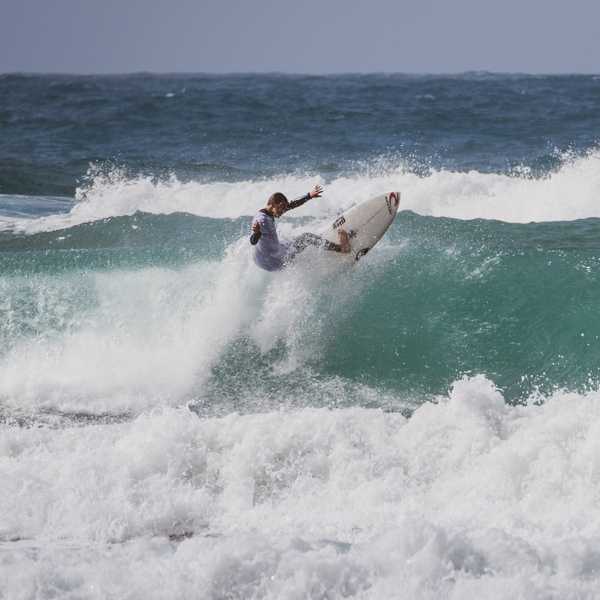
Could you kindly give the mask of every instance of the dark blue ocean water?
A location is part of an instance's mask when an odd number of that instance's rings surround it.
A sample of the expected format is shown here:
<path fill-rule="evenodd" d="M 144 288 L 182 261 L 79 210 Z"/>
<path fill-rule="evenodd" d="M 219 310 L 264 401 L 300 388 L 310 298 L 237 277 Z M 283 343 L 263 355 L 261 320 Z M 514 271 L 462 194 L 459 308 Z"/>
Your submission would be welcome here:
<path fill-rule="evenodd" d="M 0 593 L 27 598 L 32 586 L 91 599 L 93 582 L 122 596 L 140 589 L 150 598 L 202 589 L 202 597 L 392 597 L 398 585 L 409 585 L 407 597 L 451 597 L 452 590 L 472 590 L 456 597 L 494 597 L 494 588 L 522 590 L 534 571 L 538 598 L 579 589 L 584 596 L 598 590 L 597 543 L 597 411 L 600 374 L 600 77 L 590 76 L 536 76 L 472 73 L 455 76 L 357 75 L 331 76 L 246 75 L 0 76 L 0 467 L 9 492 L 0 495 Z M 372 195 L 401 191 L 400 213 L 380 243 L 348 272 L 334 274 L 313 254 L 283 273 L 266 274 L 251 264 L 248 240 L 252 216 L 275 190 L 296 198 L 320 183 L 326 192 L 277 223 L 282 239 L 321 228 L 326 220 Z M 1 578 L 19 558 L 21 579 Z M 77 548 L 74 553 L 50 551 L 55 543 Z M 145 575 L 136 556 L 157 567 Z M 93 549 L 118 543 L 113 554 Z"/>
<path fill-rule="evenodd" d="M 379 75 L 313 77 L 279 75 L 74 77 L 5 75 L 1 77 L 0 124 L 2 128 L 0 187 L 1 193 L 71 196 L 91 164 L 118 164 L 135 173 L 164 177 L 175 173 L 180 180 L 209 181 L 239 181 L 299 172 L 330 179 L 359 172 L 385 158 L 422 174 L 431 169 L 507 173 L 527 167 L 538 177 L 560 168 L 564 151 L 583 152 L 597 148 L 598 79 L 592 76 L 533 77 L 527 76 L 500 76 L 478 73 L 450 77 Z"/>

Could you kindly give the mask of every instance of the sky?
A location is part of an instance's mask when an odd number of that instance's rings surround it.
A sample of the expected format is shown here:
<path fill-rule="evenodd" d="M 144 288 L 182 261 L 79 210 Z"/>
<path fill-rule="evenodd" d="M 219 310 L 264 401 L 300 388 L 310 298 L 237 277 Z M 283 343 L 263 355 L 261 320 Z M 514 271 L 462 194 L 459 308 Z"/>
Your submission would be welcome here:
<path fill-rule="evenodd" d="M 387 72 L 444 74 L 472 71 L 543 74 L 600 73 L 600 0 L 0 0 L 0 73 L 64 73 L 87 74 L 149 72 L 162 73 L 178 72 L 191 73 L 274 72 L 314 74 Z"/>

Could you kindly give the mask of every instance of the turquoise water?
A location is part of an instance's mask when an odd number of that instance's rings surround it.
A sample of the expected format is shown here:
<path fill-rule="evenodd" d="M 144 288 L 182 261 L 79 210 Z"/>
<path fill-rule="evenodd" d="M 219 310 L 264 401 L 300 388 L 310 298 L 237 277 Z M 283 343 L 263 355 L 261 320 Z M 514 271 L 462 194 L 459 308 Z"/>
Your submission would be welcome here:
<path fill-rule="evenodd" d="M 600 364 L 600 325 L 597 302 L 600 292 L 597 270 L 600 223 L 597 218 L 554 223 L 512 224 L 482 219 L 462 220 L 418 215 L 410 210 L 400 213 L 375 257 L 345 274 L 305 282 L 303 272 L 283 290 L 277 280 L 264 280 L 264 289 L 258 291 L 250 282 L 264 277 L 250 266 L 231 294 L 250 295 L 255 318 L 265 310 L 261 294 L 283 294 L 288 305 L 282 318 L 290 323 L 277 334 L 277 343 L 265 353 L 249 335 L 253 315 L 227 336 L 226 353 L 215 352 L 211 368 L 211 385 L 240 393 L 250 376 L 262 378 L 254 393 L 259 398 L 267 397 L 272 363 L 301 352 L 300 377 L 340 377 L 353 385 L 365 384 L 386 391 L 383 402 L 369 401 L 368 405 L 396 409 L 386 394 L 395 394 L 400 410 L 408 399 L 416 405 L 442 394 L 464 375 L 486 374 L 504 391 L 507 402 L 525 402 L 536 390 L 546 395 L 556 389 L 582 392 L 597 387 Z M 140 324 L 147 320 L 148 333 L 161 331 L 166 320 L 175 319 L 179 327 L 190 318 L 189 309 L 210 302 L 201 275 L 193 286 L 178 280 L 204 267 L 211 272 L 207 282 L 222 285 L 235 261 L 247 261 L 243 246 L 237 247 L 235 259 L 227 254 L 247 234 L 248 218 L 218 219 L 179 213 L 168 215 L 137 213 L 132 216 L 116 216 L 68 228 L 25 235 L 4 232 L 0 238 L 3 262 L 2 357 L 6 359 L 21 345 L 50 338 L 68 346 L 71 332 L 80 331 L 82 320 L 99 324 L 104 317 L 97 289 L 99 279 L 111 281 L 114 307 L 109 321 L 124 332 L 137 326 L 129 322 L 128 276 L 153 275 L 160 294 L 166 297 L 175 292 L 187 295 L 180 308 L 159 304 L 155 313 L 135 315 Z M 306 403 L 302 393 L 296 397 L 297 377 L 290 374 L 276 385 L 286 389 L 286 404 Z M 203 383 L 191 386 L 179 402 L 205 398 Z M 311 404 L 328 406 L 329 399 L 315 397 Z"/>

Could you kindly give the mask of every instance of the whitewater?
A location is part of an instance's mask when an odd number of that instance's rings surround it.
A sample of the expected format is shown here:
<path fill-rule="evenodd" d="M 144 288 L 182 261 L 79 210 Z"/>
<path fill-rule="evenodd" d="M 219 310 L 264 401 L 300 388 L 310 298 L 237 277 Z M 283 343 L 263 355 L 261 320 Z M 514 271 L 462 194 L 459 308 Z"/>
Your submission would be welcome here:
<path fill-rule="evenodd" d="M 65 109 L 56 125 L 78 118 L 89 94 L 91 116 L 104 98 L 123 92 L 103 105 L 125 113 L 91 132 L 87 159 L 67 157 L 83 138 L 76 127 L 57 146 L 64 155 L 51 185 L 42 164 L 56 149 L 41 157 L 0 146 L 0 598 L 364 598 L 595 598 L 600 592 L 600 319 L 599 311 L 600 163 L 595 129 L 583 144 L 579 133 L 567 144 L 549 131 L 539 146 L 510 129 L 511 154 L 473 115 L 468 128 L 489 155 L 505 153 L 509 167 L 492 170 L 476 150 L 461 150 L 461 165 L 404 148 L 418 133 L 386 112 L 394 102 L 373 106 L 372 83 L 388 98 L 414 97 L 414 111 L 432 107 L 431 143 L 452 152 L 463 143 L 460 126 L 448 142 L 439 110 L 464 115 L 465 96 L 487 111 L 489 86 L 507 95 L 501 108 L 525 120 L 532 107 L 519 104 L 521 87 L 541 89 L 534 102 L 542 114 L 556 100 L 545 92 L 557 82 L 525 77 L 377 78 L 324 78 L 323 121 L 343 113 L 347 145 L 332 150 L 325 135 L 316 162 L 288 169 L 277 149 L 256 148 L 251 136 L 236 149 L 246 167 L 254 151 L 261 168 L 224 177 L 222 139 L 235 127 L 265 126 L 263 86 L 278 85 L 294 106 L 296 78 L 132 78 L 117 81 L 94 78 L 7 80 L 7 89 L 50 90 L 34 108 L 46 112 L 58 87 Z M 297 197 L 320 183 L 325 194 L 280 219 L 277 230 L 284 240 L 319 228 L 327 220 L 371 195 L 401 190 L 401 211 L 378 246 L 346 273 L 332 273 L 315 249 L 287 271 L 266 274 L 252 265 L 248 240 L 252 216 L 275 190 Z M 145 131 L 147 164 L 136 163 L 140 147 L 100 160 L 90 157 L 112 152 L 120 125 L 133 140 L 140 132 L 127 122 L 130 98 L 139 96 L 149 119 L 163 119 L 156 106 L 185 98 L 197 88 L 195 100 L 208 115 L 195 115 L 215 139 L 200 154 L 220 157 L 214 171 L 189 174 L 189 156 L 198 139 L 176 143 L 161 129 Z M 299 145 L 318 113 L 308 99 L 290 122 L 274 99 L 275 122 L 289 124 L 272 135 L 285 147 Z M 393 149 L 360 124 L 380 109 L 391 129 L 404 138 Z M 557 78 L 575 97 L 597 81 Z M 339 106 L 336 88 L 355 87 L 350 107 Z M 4 114 L 28 114 L 16 102 L 3 113 L 9 131 L 15 122 Z M 174 151 L 176 159 L 157 157 L 162 142 Z M 170 116 L 174 132 L 186 132 L 187 122 Z M 253 108 L 242 112 L 236 93 Z M 594 130 L 591 121 L 579 125 L 577 131 Z"/>
<path fill-rule="evenodd" d="M 13 457 L 5 480 L 19 510 L 3 506 L 4 520 L 25 539 L 2 544 L 3 590 L 5 597 L 32 597 L 40 587 L 73 597 L 99 597 L 126 592 L 130 597 L 399 597 L 505 597 L 509 592 L 529 597 L 568 596 L 592 597 L 597 593 L 598 543 L 598 393 L 581 396 L 557 394 L 542 404 L 508 408 L 499 392 L 483 377 L 457 382 L 447 397 L 418 408 L 408 422 L 403 416 L 358 408 L 339 410 L 313 409 L 201 420 L 188 410 L 163 408 L 119 425 L 100 424 L 56 432 L 44 427 L 11 429 L 3 435 L 3 455 Z"/>
<path fill-rule="evenodd" d="M 541 178 L 532 176 L 529 169 L 523 167 L 507 173 L 460 172 L 430 169 L 425 176 L 415 173 L 400 160 L 382 156 L 368 165 L 359 165 L 360 176 L 334 178 L 330 180 L 316 177 L 320 184 L 327 187 L 327 194 L 317 202 L 306 205 L 295 212 L 293 216 L 327 217 L 342 212 L 363 199 L 376 195 L 383 189 L 401 188 L 404 194 L 403 209 L 425 215 L 466 220 L 477 219 L 498 220 L 513 223 L 568 221 L 600 216 L 597 193 L 600 183 L 600 153 L 594 150 L 583 156 L 564 153 L 561 157 L 563 165 L 558 172 L 552 172 Z M 7 209 L 0 225 L 1 229 L 27 233 L 63 229 L 84 223 L 117 216 L 133 215 L 137 212 L 156 214 L 188 213 L 198 216 L 221 219 L 251 216 L 256 212 L 257 198 L 268 198 L 274 189 L 302 190 L 312 185 L 316 178 L 305 174 L 291 174 L 273 178 L 235 182 L 213 182 L 181 181 L 174 175 L 165 180 L 157 180 L 152 176 L 129 177 L 122 169 L 114 167 L 106 172 L 92 166 L 85 175 L 85 184 L 76 189 L 74 204 L 68 212 L 27 221 L 12 218 Z M 50 203 L 53 199 L 32 197 L 27 202 Z"/>

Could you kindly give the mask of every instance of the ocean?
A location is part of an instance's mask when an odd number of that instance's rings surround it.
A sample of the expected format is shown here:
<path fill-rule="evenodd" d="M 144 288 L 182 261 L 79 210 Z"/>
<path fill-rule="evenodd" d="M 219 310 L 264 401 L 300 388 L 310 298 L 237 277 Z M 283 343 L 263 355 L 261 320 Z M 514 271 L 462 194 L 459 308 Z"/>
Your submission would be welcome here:
<path fill-rule="evenodd" d="M 385 75 L 130 75 L 124 76 L 0 75 L 0 597 L 8 599 L 405 599 L 596 598 L 600 590 L 600 76 L 539 76 L 469 73 L 452 76 Z M 275 191 L 298 197 L 320 184 L 325 194 L 280 218 L 277 229 L 282 240 L 319 228 L 352 205 L 382 192 L 401 191 L 400 211 L 385 236 L 368 255 L 344 272 L 332 271 L 318 250 L 309 250 L 284 272 L 266 273 L 252 264 L 249 240 L 252 217 Z"/>

